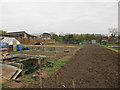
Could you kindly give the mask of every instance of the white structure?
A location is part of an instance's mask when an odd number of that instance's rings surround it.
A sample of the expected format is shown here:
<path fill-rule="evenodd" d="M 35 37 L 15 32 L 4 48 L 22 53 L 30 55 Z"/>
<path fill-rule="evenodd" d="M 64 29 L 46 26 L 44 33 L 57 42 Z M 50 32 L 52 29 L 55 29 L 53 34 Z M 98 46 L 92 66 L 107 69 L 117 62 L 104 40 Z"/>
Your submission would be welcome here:
<path fill-rule="evenodd" d="M 94 44 L 96 43 L 96 40 L 91 40 L 91 43 Z"/>
<path fill-rule="evenodd" d="M 7 43 L 9 46 L 9 50 L 12 51 L 17 51 L 17 45 L 21 44 L 20 43 L 19 41 L 14 38 L 6 37 L 5 36 L 3 40 L 2 38 L 2 42 Z"/>
<path fill-rule="evenodd" d="M 19 45 L 20 43 L 17 39 L 8 37 L 4 37 L 4 39 L 2 39 L 2 42 L 4 42 L 8 44 L 8 45 L 12 45 L 16 44 Z"/>

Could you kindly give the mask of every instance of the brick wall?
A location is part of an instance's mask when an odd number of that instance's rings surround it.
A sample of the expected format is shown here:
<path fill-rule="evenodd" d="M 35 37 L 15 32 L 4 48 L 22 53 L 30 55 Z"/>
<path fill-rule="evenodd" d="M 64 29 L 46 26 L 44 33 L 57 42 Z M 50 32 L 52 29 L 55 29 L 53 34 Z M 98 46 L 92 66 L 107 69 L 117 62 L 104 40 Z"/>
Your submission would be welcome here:
<path fill-rule="evenodd" d="M 20 39 L 22 38 L 15 38 L 21 43 L 43 43 L 41 42 L 45 43 L 54 42 L 56 41 L 49 39 L 51 40 L 47 40 L 37 39 L 30 39 L 26 38 Z"/>

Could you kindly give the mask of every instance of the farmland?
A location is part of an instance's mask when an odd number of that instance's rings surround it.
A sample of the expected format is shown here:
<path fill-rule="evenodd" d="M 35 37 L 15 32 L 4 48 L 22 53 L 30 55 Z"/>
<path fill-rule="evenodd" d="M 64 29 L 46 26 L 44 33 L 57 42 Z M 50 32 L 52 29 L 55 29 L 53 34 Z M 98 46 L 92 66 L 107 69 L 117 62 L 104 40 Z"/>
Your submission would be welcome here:
<path fill-rule="evenodd" d="M 23 65 L 23 67 L 22 76 L 21 74 L 18 78 L 20 82 L 19 83 L 15 80 L 4 80 L 4 77 L 3 80 L 3 84 L 8 87 L 13 88 L 18 88 L 27 87 L 27 85 L 35 80 L 36 79 L 32 77 L 34 76 L 37 77 L 39 79 L 39 76 L 38 72 L 42 73 L 43 74 L 43 78 L 44 78 L 48 77 L 61 68 L 61 66 L 65 65 L 69 60 L 76 52 L 78 50 L 84 46 L 80 46 L 76 45 L 72 46 L 67 45 L 65 46 L 63 45 L 58 47 L 57 45 L 55 48 L 54 48 L 50 46 L 39 48 L 41 47 L 39 44 L 40 47 L 37 46 L 39 45 L 35 46 L 29 50 L 25 50 L 21 51 L 11 52 L 13 54 L 22 54 L 17 58 L 12 59 L 5 61 L 8 62 L 12 62 L 14 61 Z M 43 71 L 39 70 L 38 59 L 35 57 L 46 57 L 43 63 L 41 64 L 42 66 Z M 24 58 L 28 58 L 28 60 L 26 61 L 18 61 L 21 59 L 26 59 Z M 47 66 L 49 62 L 50 64 L 51 62 L 52 66 Z M 33 59 L 29 59 L 29 58 L 33 57 L 34 57 Z M 15 83 L 16 85 L 16 86 L 14 85 Z M 38 83 L 39 81 L 38 79 Z"/>
<path fill-rule="evenodd" d="M 44 80 L 44 87 L 53 87 L 57 86 L 56 83 L 56 75 L 58 75 L 59 79 L 59 83 L 58 87 L 63 87 L 63 86 L 68 88 L 72 88 L 73 87 L 72 82 L 72 80 L 74 80 L 76 89 L 77 88 L 87 88 L 85 87 L 94 88 L 114 88 L 118 87 L 118 58 L 119 60 L 118 54 L 112 51 L 106 49 L 102 47 L 95 45 L 90 45 L 86 46 L 80 50 L 72 57 L 70 62 L 68 63 L 58 71 L 55 75 Z"/>
<path fill-rule="evenodd" d="M 50 57 L 45 60 L 50 61 L 56 66 L 45 68 L 43 70 L 43 77 L 41 83 L 42 81 L 42 88 L 115 88 L 119 87 L 118 78 L 119 78 L 118 67 L 120 63 L 117 61 L 120 59 L 118 56 L 119 53 L 113 51 L 98 45 L 94 45 L 94 44 L 92 45 L 85 45 L 85 46 L 81 48 L 77 48 L 74 53 L 72 53 L 74 52 L 65 54 L 58 52 L 57 53 L 59 54 L 56 54 L 56 58 L 54 57 Z M 31 77 L 34 75 L 38 76 L 35 72 L 34 73 L 20 77 L 21 81 L 21 82 L 10 81 L 7 85 L 8 86 L 12 88 L 40 88 L 40 82 L 39 77 L 33 78 Z M 41 54 L 45 55 L 53 56 L 54 51 L 44 51 L 44 53 L 40 53 L 40 51 L 35 51 L 37 52 L 36 53 L 32 53 L 35 52 L 33 49 L 33 52 L 25 52 L 25 54 L 36 54 Z M 47 53 L 49 52 L 49 54 Z M 14 82 L 14 86 L 13 84 Z M 23 79 L 24 78 L 26 79 Z"/>
<path fill-rule="evenodd" d="M 61 90 L 68 89 L 74 90 L 78 89 L 87 88 L 96 88 L 94 89 L 103 88 L 120 88 L 120 70 L 119 72 L 120 65 L 119 58 L 120 52 L 120 33 L 118 21 L 120 21 L 119 15 L 120 1 L 118 4 L 118 0 L 114 0 L 114 2 L 106 0 L 97 0 L 98 2 L 94 0 L 89 1 L 87 0 L 62 0 L 64 1 L 58 0 L 23 0 L 6 0 L 1 0 L 0 6 L 2 7 L 0 10 L 0 16 L 2 16 L 2 21 L 0 24 L 0 88 L 4 90 L 15 89 L 44 89 L 48 90 L 61 89 Z"/>

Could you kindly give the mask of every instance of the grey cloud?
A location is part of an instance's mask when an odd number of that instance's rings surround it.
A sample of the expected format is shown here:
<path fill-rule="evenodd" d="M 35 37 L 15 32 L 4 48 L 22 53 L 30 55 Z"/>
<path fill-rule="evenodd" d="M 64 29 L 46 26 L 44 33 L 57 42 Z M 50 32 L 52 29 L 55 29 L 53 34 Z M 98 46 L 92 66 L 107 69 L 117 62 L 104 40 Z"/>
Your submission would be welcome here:
<path fill-rule="evenodd" d="M 117 4 L 116 2 L 66 2 L 52 3 L 54 2 L 47 3 L 49 2 L 43 3 L 42 2 L 36 3 L 27 3 L 23 2 L 21 3 L 3 3 L 2 6 L 2 16 L 3 14 L 2 21 L 3 26 L 2 29 L 9 31 L 13 31 L 23 29 L 21 30 L 25 30 L 31 33 L 37 32 L 41 33 L 42 32 L 49 32 L 64 33 L 62 32 L 71 33 L 108 33 L 108 28 L 111 27 L 117 27 L 118 22 L 117 21 L 118 17 Z"/>

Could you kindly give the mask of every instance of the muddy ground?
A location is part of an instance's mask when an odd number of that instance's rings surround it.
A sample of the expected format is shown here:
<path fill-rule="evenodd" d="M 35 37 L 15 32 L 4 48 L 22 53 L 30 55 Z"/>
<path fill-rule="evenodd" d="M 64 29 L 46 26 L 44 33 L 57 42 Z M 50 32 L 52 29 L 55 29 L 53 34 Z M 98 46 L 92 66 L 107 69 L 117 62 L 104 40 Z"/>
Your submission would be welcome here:
<path fill-rule="evenodd" d="M 66 56 L 71 55 L 72 55 L 76 52 L 77 48 L 77 47 L 73 48 L 64 48 L 66 49 L 61 48 L 56 50 L 51 51 L 47 50 L 48 51 L 44 50 L 46 51 L 42 51 L 38 49 L 39 50 L 33 50 L 35 49 L 27 51 L 26 52 L 22 52 L 22 54 L 33 55 L 44 55 L 50 57 L 46 59 L 48 60 L 45 61 L 54 60 L 58 60 Z M 66 50 L 70 51 L 67 53 L 63 52 Z M 78 48 L 79 48 L 79 47 L 78 46 Z"/>
<path fill-rule="evenodd" d="M 64 88 L 69 88 L 73 87 L 73 81 L 74 83 L 74 87 L 77 88 L 115 88 L 120 87 L 118 84 L 118 75 L 119 77 L 118 69 L 118 65 L 120 65 L 118 62 L 119 59 L 120 61 L 120 57 L 118 57 L 118 53 L 115 52 L 107 49 L 103 47 L 96 45 L 86 45 L 86 46 L 82 48 L 78 51 L 76 53 L 70 60 L 70 61 L 63 66 L 55 73 L 49 77 L 45 78 L 42 80 L 43 88 L 59 88 L 57 87 Z M 26 83 L 18 83 L 18 86 L 19 84 L 21 88 L 40 88 L 40 83 L 39 78 L 36 78 L 33 82 L 29 82 L 25 84 Z"/>
<path fill-rule="evenodd" d="M 46 88 L 54 88 L 58 87 L 71 88 L 73 85 L 73 80 L 76 88 L 115 88 L 119 87 L 118 82 L 119 79 L 118 78 L 119 75 L 118 70 L 118 65 L 120 65 L 118 62 L 119 59 L 120 61 L 120 57 L 118 57 L 118 53 L 112 51 L 105 48 L 101 47 L 97 45 L 87 45 L 78 51 L 64 67 L 60 67 L 62 68 L 56 72 L 56 74 L 55 74 L 50 77 L 43 80 L 43 87 Z M 57 81 L 57 76 L 58 74 L 58 79 Z M 58 85 L 56 84 L 59 83 Z M 35 85 L 34 87 L 36 87 Z"/>
<path fill-rule="evenodd" d="M 37 49 L 39 50 L 32 49 L 34 50 L 30 50 L 19 52 L 14 52 L 17 53 L 21 53 L 26 55 L 21 56 L 18 58 L 11 59 L 8 61 L 20 60 L 18 59 L 23 59 L 31 57 L 35 55 L 44 55 L 48 57 L 45 59 L 45 62 L 50 61 L 58 60 L 70 57 L 72 57 L 75 53 L 77 49 L 78 51 L 80 47 L 76 47 L 74 48 L 67 48 L 63 49 L 63 48 L 51 51 L 47 50 L 41 51 L 43 50 Z M 36 87 L 40 87 L 39 86 L 38 82 L 39 84 L 39 78 L 35 78 L 34 80 L 35 81 L 29 82 L 23 81 L 23 79 L 28 77 L 32 77 L 32 75 L 36 75 L 37 71 L 34 71 L 36 72 L 27 75 L 23 75 L 17 78 L 22 82 L 17 82 L 14 80 L 3 80 L 5 81 L 4 84 L 6 86 L 10 88 L 21 88 L 26 87 L 24 88 L 29 88 L 29 84 L 32 83 L 32 85 L 34 85 L 34 82 L 38 83 L 37 84 Z M 44 71 L 45 78 L 46 77 L 47 77 L 53 73 L 55 72 L 48 72 Z M 63 52 L 67 49 L 69 52 Z M 32 61 L 31 59 L 30 63 Z M 31 86 L 31 87 L 35 87 L 33 86 Z"/>

